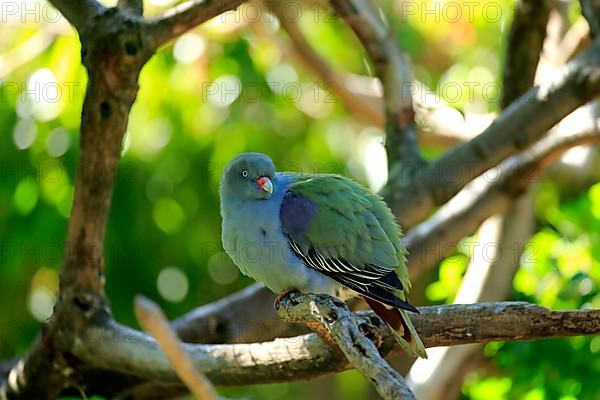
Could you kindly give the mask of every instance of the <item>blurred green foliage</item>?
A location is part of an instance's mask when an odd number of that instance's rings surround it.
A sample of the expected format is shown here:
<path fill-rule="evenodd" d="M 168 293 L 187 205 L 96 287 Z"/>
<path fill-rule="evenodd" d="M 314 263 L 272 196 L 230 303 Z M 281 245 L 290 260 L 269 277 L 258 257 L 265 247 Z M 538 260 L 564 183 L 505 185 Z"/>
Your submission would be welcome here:
<path fill-rule="evenodd" d="M 107 290 L 116 319 L 136 327 L 132 309 L 132 297 L 139 292 L 157 300 L 171 318 L 231 293 L 249 284 L 221 251 L 218 182 L 225 163 L 241 151 L 260 151 L 270 155 L 280 169 L 347 174 L 377 189 L 386 177 L 381 131 L 357 122 L 311 73 L 292 61 L 279 46 L 287 39 L 267 13 L 259 25 L 249 23 L 249 7 L 243 7 L 194 30 L 158 52 L 141 73 L 139 98 L 133 108 L 118 173 L 106 239 Z M 78 132 L 86 75 L 80 64 L 78 39 L 68 25 L 45 3 L 38 3 L 38 13 L 11 15 L 0 27 L 0 128 L 0 358 L 23 354 L 52 309 L 62 257 L 70 246 L 63 243 L 73 194 L 73 181 L 78 154 Z M 467 6 L 465 2 L 382 2 L 396 30 L 398 41 L 413 59 L 415 76 L 458 110 L 477 121 L 499 110 L 499 95 L 484 91 L 484 87 L 499 88 L 506 34 L 512 18 L 513 2 L 504 0 Z M 600 306 L 600 185 L 575 198 L 563 199 L 555 187 L 545 183 L 537 194 L 539 230 L 531 241 L 536 247 L 535 262 L 522 265 L 514 280 L 515 297 L 559 309 Z M 495 374 L 473 374 L 464 386 L 463 397 L 473 399 L 591 399 L 600 397 L 600 338 L 579 338 L 526 343 L 488 344 L 485 352 L 495 365 Z M 313 46 L 336 68 L 364 75 L 372 74 L 353 35 L 326 10 L 312 6 L 301 8 L 301 24 Z M 452 302 L 468 260 L 464 252 L 439 264 L 439 279 L 427 288 L 426 294 L 432 302 Z M 226 395 L 270 399 L 304 399 L 313 394 L 308 384 L 296 383 L 224 389 Z M 368 398 L 369 384 L 352 370 L 335 377 L 336 398 Z M 161 11 L 168 2 L 147 2 L 147 15 Z M 473 92 L 453 89 L 466 83 L 475 84 Z"/>

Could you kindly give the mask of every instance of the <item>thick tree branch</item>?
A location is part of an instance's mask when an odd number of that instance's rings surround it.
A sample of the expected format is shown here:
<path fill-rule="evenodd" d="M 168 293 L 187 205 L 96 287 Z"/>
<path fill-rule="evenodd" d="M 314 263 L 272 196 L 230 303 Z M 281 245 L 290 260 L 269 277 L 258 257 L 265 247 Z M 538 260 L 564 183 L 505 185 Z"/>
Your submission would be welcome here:
<path fill-rule="evenodd" d="M 554 79 L 529 91 L 514 102 L 480 135 L 469 141 L 456 146 L 430 164 L 411 179 L 400 177 L 402 184 L 396 188 L 390 199 L 390 204 L 401 226 L 409 227 L 422 220 L 436 207 L 444 203 L 462 189 L 468 182 L 508 157 L 528 147 L 568 114 L 595 97 L 600 93 L 600 39 L 596 39 L 591 46 L 561 69 Z"/>
<path fill-rule="evenodd" d="M 420 155 L 417 144 L 417 138 L 412 96 L 413 85 L 410 64 L 394 39 L 393 31 L 376 6 L 369 0 L 332 0 L 331 3 L 336 11 L 354 32 L 365 49 L 375 68 L 376 73 L 382 84 L 386 125 L 386 146 L 392 179 L 404 165 L 420 165 L 424 163 Z"/>
<path fill-rule="evenodd" d="M 118 0 L 117 7 L 125 13 L 128 13 L 135 16 L 143 16 L 143 0 Z"/>
<path fill-rule="evenodd" d="M 173 321 L 172 326 L 183 342 L 191 343 L 245 343 L 271 340 L 276 337 L 289 336 L 306 332 L 304 328 L 293 324 L 283 323 L 273 307 L 275 295 L 261 284 L 255 283 L 238 292 L 214 302 L 198 308 Z"/>
<path fill-rule="evenodd" d="M 562 311 L 553 311 L 531 304 L 515 302 L 425 307 L 420 308 L 421 314 L 411 316 L 416 328 L 427 347 L 443 346 L 494 341 L 528 340 L 564 336 L 591 335 L 600 333 L 600 310 Z M 351 367 L 339 351 L 333 350 L 316 333 L 302 336 L 261 343 L 214 345 L 184 345 L 196 365 L 214 383 L 220 385 L 240 385 L 302 380 Z M 97 316 L 93 320 L 102 325 L 86 328 L 74 342 L 73 355 L 90 366 L 117 371 L 126 374 L 169 383 L 181 384 L 168 361 L 152 339 L 144 334 L 116 324 L 108 318 Z M 373 340 L 382 354 L 387 355 L 394 347 L 395 340 L 383 323 L 371 312 L 361 312 L 357 317 L 358 325 L 365 335 Z M 308 304 L 322 296 L 302 295 L 304 299 L 296 298 Z M 311 320 L 311 315 L 297 315 L 296 320 Z"/>
<path fill-rule="evenodd" d="M 109 308 L 104 292 L 104 235 L 117 165 L 120 156 L 122 139 L 127 127 L 129 111 L 137 94 L 137 81 L 140 70 L 152 53 L 140 33 L 140 21 L 115 9 L 106 9 L 91 1 L 55 1 L 54 3 L 78 29 L 82 45 L 82 61 L 88 72 L 89 80 L 83 105 L 81 126 L 80 157 L 76 174 L 74 200 L 67 230 L 67 242 L 72 244 L 72 250 L 65 253 L 57 302 L 52 316 L 22 362 L 12 371 L 21 378 L 2 387 L 8 398 L 56 398 L 61 391 L 75 380 L 73 362 L 68 356 L 73 344 L 72 325 L 85 324 L 94 312 Z"/>
<path fill-rule="evenodd" d="M 326 340 L 331 339 L 339 348 L 351 365 L 358 370 L 375 385 L 377 391 L 385 400 L 394 400 L 415 399 L 406 382 L 385 360 L 380 354 L 374 343 L 361 332 L 352 314 L 342 301 L 328 296 L 309 296 L 296 293 L 288 293 L 289 300 L 278 303 L 278 312 L 283 319 L 290 322 L 300 322 L 312 326 L 317 325 L 316 332 L 325 329 Z"/>
<path fill-rule="evenodd" d="M 145 30 L 145 34 L 148 42 L 152 48 L 157 48 L 187 31 L 223 13 L 234 9 L 246 1 L 244 0 L 190 0 L 175 7 L 160 15 L 148 19 Z"/>
<path fill-rule="evenodd" d="M 79 32 L 86 28 L 92 19 L 106 11 L 106 8 L 96 0 L 50 0 L 50 2 L 77 30 Z"/>
<path fill-rule="evenodd" d="M 426 221 L 409 230 L 404 239 L 409 250 L 408 262 L 411 279 L 415 279 L 428 268 L 445 257 L 453 254 L 454 249 L 461 239 L 473 233 L 486 218 L 494 214 L 506 211 L 515 197 L 523 193 L 530 184 L 538 180 L 541 172 L 560 157 L 568 149 L 578 145 L 600 142 L 600 121 L 594 121 L 593 126 L 578 132 L 570 133 L 559 132 L 543 139 L 530 149 L 508 159 L 496 168 L 479 177 L 464 188 L 461 192 L 448 202 Z"/>

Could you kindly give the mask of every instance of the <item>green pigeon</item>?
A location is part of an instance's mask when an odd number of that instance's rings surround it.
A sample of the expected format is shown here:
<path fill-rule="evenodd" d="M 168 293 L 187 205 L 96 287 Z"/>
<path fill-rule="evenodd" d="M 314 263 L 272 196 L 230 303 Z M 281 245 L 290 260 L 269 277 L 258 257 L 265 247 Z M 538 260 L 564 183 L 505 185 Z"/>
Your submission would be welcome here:
<path fill-rule="evenodd" d="M 405 300 L 411 286 L 406 265 L 406 250 L 401 240 L 401 231 L 391 211 L 382 198 L 347 177 L 336 175 L 323 175 L 276 172 L 274 164 L 268 156 L 258 153 L 243 153 L 229 162 L 222 176 L 220 188 L 222 224 L 222 239 L 224 248 L 242 273 L 262 283 L 275 293 L 285 293 L 292 290 L 308 293 L 327 294 L 344 300 L 361 295 L 377 315 L 387 323 L 402 348 L 413 357 L 427 357 L 425 349 L 408 316 L 408 311 L 418 313 L 417 309 Z"/>

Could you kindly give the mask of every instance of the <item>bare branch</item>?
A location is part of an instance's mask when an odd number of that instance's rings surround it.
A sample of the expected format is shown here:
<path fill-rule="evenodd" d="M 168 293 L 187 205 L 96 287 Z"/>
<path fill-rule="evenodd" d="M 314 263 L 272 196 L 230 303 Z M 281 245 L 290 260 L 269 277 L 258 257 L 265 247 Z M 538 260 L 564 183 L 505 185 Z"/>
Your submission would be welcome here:
<path fill-rule="evenodd" d="M 279 7 L 274 7 L 274 11 L 278 18 L 282 27 L 286 32 L 291 41 L 278 40 L 277 45 L 287 57 L 303 65 L 325 83 L 327 89 L 340 100 L 348 110 L 351 116 L 366 123 L 383 128 L 385 124 L 385 120 L 381 90 L 381 84 L 378 79 L 335 70 L 310 44 L 298 25 L 283 16 Z M 422 120 L 425 129 L 419 130 L 419 140 L 422 144 L 449 147 L 469 139 L 474 135 L 468 133 L 466 127 L 449 125 L 445 119 L 438 118 L 436 111 L 443 107 L 449 107 L 441 99 L 431 102 L 426 102 L 425 98 L 435 97 L 433 93 L 424 94 L 424 85 L 414 80 L 413 84 L 417 91 L 413 98 L 417 120 Z M 256 24 L 250 25 L 257 33 L 267 37 L 266 33 Z M 276 35 L 269 35 L 270 40 L 276 40 Z"/>
<path fill-rule="evenodd" d="M 451 305 L 420 308 L 421 314 L 410 317 L 427 347 L 498 341 L 527 340 L 564 336 L 591 335 L 600 333 L 600 310 L 562 311 L 553 311 L 531 304 L 514 302 L 466 305 Z M 261 343 L 216 345 L 184 344 L 196 367 L 205 373 L 208 378 L 217 385 L 239 385 L 302 380 L 350 368 L 346 359 L 327 345 L 319 336 L 313 334 Z M 168 361 L 152 339 L 145 334 L 120 326 L 108 319 L 104 326 L 88 327 L 74 342 L 72 354 L 88 365 L 167 383 L 181 383 Z M 384 356 L 394 349 L 395 340 L 385 325 L 371 311 L 358 314 L 358 325 L 366 336 L 372 339 Z"/>
<path fill-rule="evenodd" d="M 540 1 L 534 0 L 520 0 L 517 4 L 516 11 L 508 39 L 508 49 L 504 66 L 504 72 L 502 102 L 502 108 L 504 108 L 530 89 L 533 85 L 539 60 L 543 45 L 550 13 L 553 7 L 551 0 Z"/>
<path fill-rule="evenodd" d="M 76 1 L 70 0 L 50 0 L 50 2 L 80 33 L 83 29 L 87 27 L 89 23 L 92 19 L 106 10 L 106 8 L 96 0 L 80 0 Z"/>
<path fill-rule="evenodd" d="M 541 171 L 553 162 L 568 149 L 577 145 L 600 142 L 600 120 L 587 129 L 570 134 L 558 133 L 544 138 L 530 149 L 508 159 L 488 174 L 480 176 L 468 185 L 457 195 L 437 211 L 432 217 L 408 231 L 404 239 L 409 251 L 408 262 L 411 278 L 415 279 L 428 268 L 448 255 L 461 239 L 473 233 L 484 220 L 491 215 L 506 211 L 515 197 L 520 195 L 531 183 L 537 180 Z"/>
<path fill-rule="evenodd" d="M 462 189 L 468 182 L 505 159 L 532 144 L 564 117 L 580 106 L 592 99 L 600 93 L 600 39 L 596 39 L 588 48 L 559 71 L 555 79 L 529 91 L 514 102 L 481 134 L 468 142 L 456 146 L 437 159 L 408 181 L 404 180 L 391 196 L 390 203 L 400 224 L 405 227 L 409 227 L 422 220 L 436 207 L 444 203 Z"/>
<path fill-rule="evenodd" d="M 354 32 L 362 44 L 374 65 L 376 73 L 382 83 L 386 124 L 386 147 L 391 176 L 395 176 L 403 163 L 416 164 L 420 165 L 424 163 L 418 150 L 416 128 L 411 90 L 412 80 L 410 64 L 394 39 L 394 33 L 378 7 L 374 6 L 371 0 L 332 0 L 331 3 L 336 11 Z"/>
<path fill-rule="evenodd" d="M 289 18 L 282 14 L 281 7 L 282 3 L 279 1 L 273 9 L 282 27 L 288 35 L 293 46 L 295 58 L 316 74 L 325 84 L 330 85 L 333 93 L 340 98 L 351 114 L 366 122 L 378 126 L 384 126 L 384 117 L 383 112 L 379 108 L 381 102 L 378 98 L 375 106 L 370 102 L 353 93 L 349 90 L 345 81 L 345 77 L 333 69 L 313 48 L 307 40 L 296 22 L 292 22 Z"/>
<path fill-rule="evenodd" d="M 143 16 L 143 0 L 118 0 L 117 7 L 126 14 L 130 14 L 134 16 Z"/>
<path fill-rule="evenodd" d="M 380 354 L 375 344 L 360 331 L 352 314 L 344 303 L 337 299 L 327 296 L 319 296 L 309 295 L 293 292 L 286 295 L 290 297 L 278 303 L 278 312 L 283 319 L 292 322 L 302 322 L 310 326 L 315 324 L 319 327 L 314 331 L 324 328 L 328 337 L 336 344 L 353 367 L 358 370 L 375 385 L 376 390 L 384 399 L 391 400 L 416 399 L 407 386 L 405 381 L 385 360 Z"/>
<path fill-rule="evenodd" d="M 165 354 L 176 372 L 181 379 L 196 397 L 201 400 L 217 400 L 217 394 L 214 388 L 208 379 L 199 371 L 195 369 L 191 360 L 174 333 L 169 326 L 168 322 L 164 314 L 157 304 L 142 296 L 137 296 L 135 300 L 135 313 L 138 321 L 144 330 L 151 334 Z"/>
<path fill-rule="evenodd" d="M 161 15 L 150 18 L 147 22 L 145 35 L 150 46 L 156 49 L 157 48 L 187 31 L 223 13 L 234 9 L 246 1 L 244 0 L 190 0 L 174 7 Z"/>
<path fill-rule="evenodd" d="M 296 325 L 283 322 L 277 314 L 273 306 L 275 295 L 261 284 L 255 283 L 238 292 L 214 302 L 198 308 L 173 321 L 172 326 L 183 341 L 189 343 L 244 343 L 266 341 L 274 338 L 294 335 L 307 332 L 305 328 Z"/>

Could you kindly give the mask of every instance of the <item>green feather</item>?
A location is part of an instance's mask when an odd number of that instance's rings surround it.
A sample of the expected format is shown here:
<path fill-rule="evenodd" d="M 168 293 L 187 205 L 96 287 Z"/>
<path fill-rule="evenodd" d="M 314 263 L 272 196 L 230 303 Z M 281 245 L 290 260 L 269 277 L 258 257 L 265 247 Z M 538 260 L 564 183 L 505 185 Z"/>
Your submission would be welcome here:
<path fill-rule="evenodd" d="M 401 231 L 391 211 L 381 197 L 350 179 L 339 175 L 301 176 L 297 182 L 290 185 L 289 189 L 301 195 L 317 205 L 317 210 L 307 229 L 299 238 L 295 238 L 299 246 L 305 251 L 311 246 L 320 254 L 327 257 L 343 258 L 357 267 L 363 267 L 367 264 L 373 264 L 396 271 L 405 289 L 411 288 L 406 267 L 406 251 L 401 239 Z"/>

